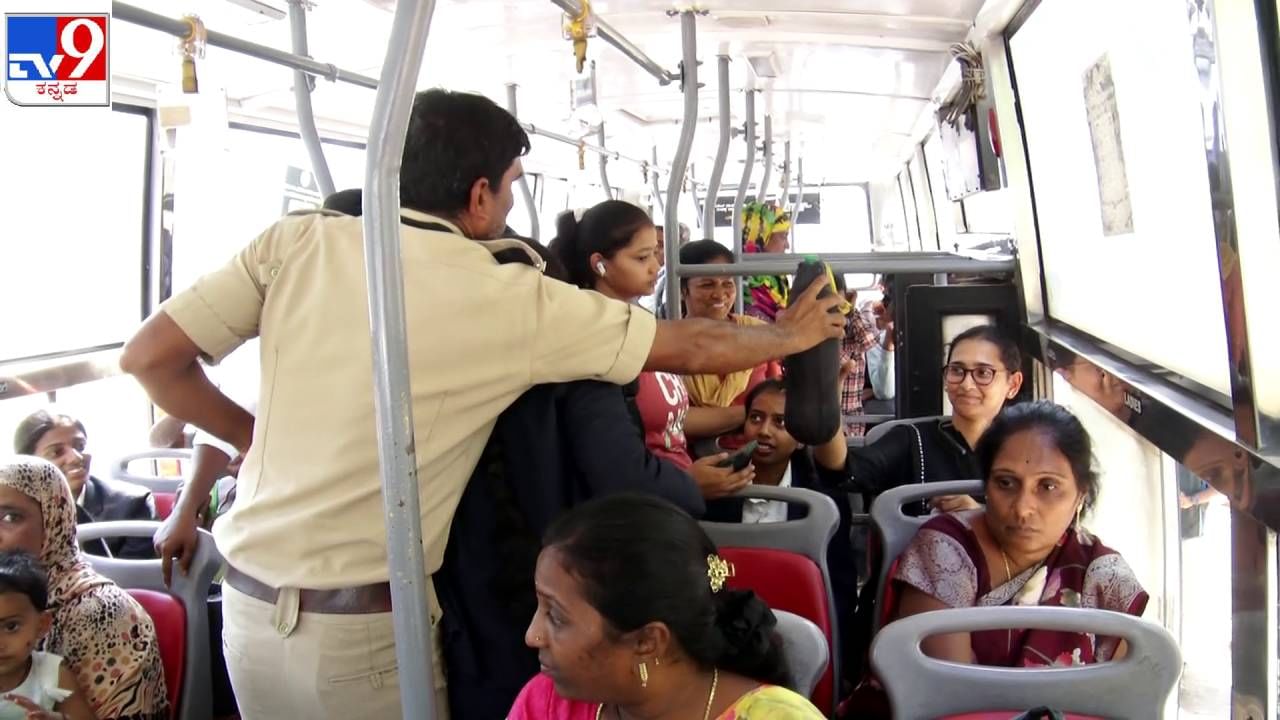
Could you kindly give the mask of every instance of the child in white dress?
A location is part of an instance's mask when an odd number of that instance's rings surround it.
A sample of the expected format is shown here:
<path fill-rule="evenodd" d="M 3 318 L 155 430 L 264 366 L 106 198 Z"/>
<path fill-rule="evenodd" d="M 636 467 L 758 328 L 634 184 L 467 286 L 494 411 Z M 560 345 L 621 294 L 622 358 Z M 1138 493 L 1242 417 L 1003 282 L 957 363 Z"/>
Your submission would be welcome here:
<path fill-rule="evenodd" d="M 47 607 L 48 591 L 45 573 L 34 558 L 23 552 L 0 552 L 0 720 L 94 720 L 93 711 L 78 687 L 74 675 L 58 655 L 34 650 L 51 628 L 52 614 Z M 0 507 L 0 516 L 7 513 Z"/>

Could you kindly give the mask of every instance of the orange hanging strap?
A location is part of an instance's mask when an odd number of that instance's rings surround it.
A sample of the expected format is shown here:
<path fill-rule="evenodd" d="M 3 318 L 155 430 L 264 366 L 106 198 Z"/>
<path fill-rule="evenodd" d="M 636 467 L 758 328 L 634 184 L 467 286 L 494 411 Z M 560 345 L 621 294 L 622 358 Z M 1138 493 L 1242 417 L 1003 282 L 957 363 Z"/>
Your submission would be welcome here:
<path fill-rule="evenodd" d="M 195 60 L 204 58 L 207 39 L 207 31 L 203 23 L 197 15 L 186 15 L 183 19 L 189 29 L 179 40 L 178 49 L 182 57 L 182 92 L 189 94 L 199 93 L 199 86 Z"/>

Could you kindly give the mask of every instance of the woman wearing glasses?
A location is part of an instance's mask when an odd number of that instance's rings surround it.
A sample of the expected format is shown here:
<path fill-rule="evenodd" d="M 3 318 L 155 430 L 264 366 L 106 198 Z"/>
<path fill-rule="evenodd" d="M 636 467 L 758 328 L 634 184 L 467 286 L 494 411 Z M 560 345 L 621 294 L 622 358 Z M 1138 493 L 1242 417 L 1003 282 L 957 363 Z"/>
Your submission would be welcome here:
<path fill-rule="evenodd" d="M 925 420 L 896 427 L 872 445 L 850 449 L 846 465 L 848 474 L 847 489 L 875 495 L 897 486 L 915 483 L 978 479 L 983 475 L 973 451 L 979 440 L 1005 405 L 1018 395 L 1023 382 L 1021 355 L 1014 341 L 994 326 L 984 325 L 964 331 L 952 342 L 946 365 L 942 370 L 945 388 L 953 409 L 952 418 L 943 420 Z M 932 508 L 945 512 L 978 508 L 980 503 L 968 496 L 944 496 L 931 500 Z M 929 508 L 921 507 L 919 513 L 927 512 Z"/>

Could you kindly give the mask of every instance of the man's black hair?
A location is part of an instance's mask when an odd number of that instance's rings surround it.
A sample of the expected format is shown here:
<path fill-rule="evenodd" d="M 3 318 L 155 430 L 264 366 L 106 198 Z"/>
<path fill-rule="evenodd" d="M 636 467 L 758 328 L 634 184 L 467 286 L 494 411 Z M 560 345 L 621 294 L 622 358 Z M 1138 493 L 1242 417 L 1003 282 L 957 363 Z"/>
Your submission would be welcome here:
<path fill-rule="evenodd" d="M 510 113 L 482 95 L 434 89 L 417 93 L 411 113 L 402 160 L 400 183 L 401 204 L 405 207 L 437 215 L 455 217 L 469 206 L 471 190 L 478 179 L 487 178 L 495 193 L 504 175 L 514 162 L 530 150 L 530 142 L 527 133 Z"/>

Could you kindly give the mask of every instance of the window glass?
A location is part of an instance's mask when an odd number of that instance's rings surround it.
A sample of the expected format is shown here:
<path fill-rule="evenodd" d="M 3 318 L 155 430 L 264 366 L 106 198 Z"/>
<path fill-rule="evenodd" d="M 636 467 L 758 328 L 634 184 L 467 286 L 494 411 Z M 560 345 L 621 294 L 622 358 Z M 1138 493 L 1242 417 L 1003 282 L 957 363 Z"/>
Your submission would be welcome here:
<path fill-rule="evenodd" d="M 147 190 L 148 121 L 144 115 L 96 108 L 22 108 L 0 101 L 0 159 L 7 171 L 0 173 L 0 195 L 5 205 L 4 280 L 0 284 L 0 307 L 5 307 L 5 330 L 0 336 L 0 362 L 123 342 L 136 327 L 142 314 L 142 251 L 146 228 L 144 213 Z"/>
<path fill-rule="evenodd" d="M 942 150 L 940 137 L 935 133 L 924 144 L 922 150 L 925 168 L 932 191 L 932 199 L 941 249 L 949 251 L 954 249 L 958 232 L 964 231 L 962 215 L 960 205 L 949 200 L 945 190 L 945 182 L 942 165 Z"/>
<path fill-rule="evenodd" d="M 1185 3 L 1147 3 L 1130 0 L 1045 0 L 1010 40 L 1033 182 L 1049 315 L 1229 397 L 1227 352 L 1205 149 L 1205 125 L 1200 104 L 1201 92 Z"/>
<path fill-rule="evenodd" d="M 871 249 L 870 227 L 866 190 L 861 186 L 837 186 L 819 188 L 820 198 L 821 222 L 817 224 L 792 224 L 792 253 L 865 252 Z"/>
<path fill-rule="evenodd" d="M 1013 219 L 1010 190 L 1001 189 L 982 192 L 971 195 L 962 200 L 964 207 L 964 215 L 969 233 L 986 233 L 1013 234 Z"/>
<path fill-rule="evenodd" d="M 221 266 L 279 218 L 291 210 L 317 207 L 322 200 L 305 148 L 298 138 L 234 127 L 223 132 L 211 132 L 195 136 L 178 135 L 174 219 L 173 286 L 176 293 L 191 285 L 199 276 Z M 336 189 L 363 187 L 365 150 L 325 142 L 324 152 Z"/>
<path fill-rule="evenodd" d="M 1107 546 L 1119 552 L 1130 566 L 1150 598 L 1144 617 L 1176 631 L 1176 617 L 1165 616 L 1167 592 L 1165 585 L 1166 538 L 1166 503 L 1176 502 L 1176 495 L 1165 489 L 1162 455 L 1156 447 L 1142 438 L 1087 396 L 1077 391 L 1058 373 L 1053 374 L 1053 394 L 1055 401 L 1069 408 L 1086 428 L 1092 441 L 1095 463 L 1100 474 L 1098 502 L 1092 516 L 1086 519 L 1085 526 Z"/>
<path fill-rule="evenodd" d="M 897 176 L 897 182 L 901 199 L 903 204 L 903 209 L 908 247 L 911 250 L 921 250 L 920 228 L 916 208 L 916 199 L 911 187 L 911 183 L 907 176 L 907 171 L 905 167 Z"/>
<path fill-rule="evenodd" d="M 922 149 L 918 146 L 908 165 L 908 173 L 916 202 L 916 209 L 920 225 L 922 249 L 931 251 L 939 248 L 937 222 L 934 213 L 934 206 L 924 168 Z"/>

